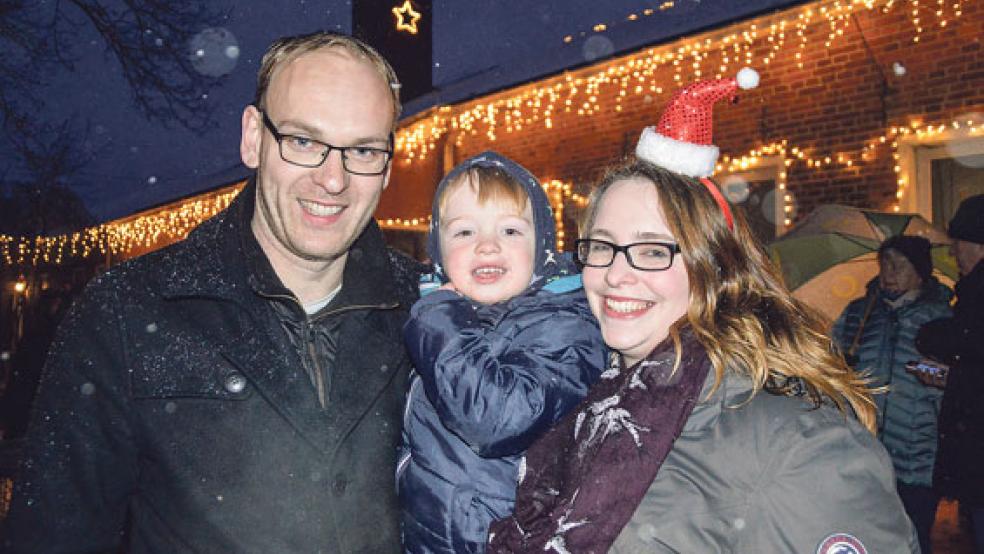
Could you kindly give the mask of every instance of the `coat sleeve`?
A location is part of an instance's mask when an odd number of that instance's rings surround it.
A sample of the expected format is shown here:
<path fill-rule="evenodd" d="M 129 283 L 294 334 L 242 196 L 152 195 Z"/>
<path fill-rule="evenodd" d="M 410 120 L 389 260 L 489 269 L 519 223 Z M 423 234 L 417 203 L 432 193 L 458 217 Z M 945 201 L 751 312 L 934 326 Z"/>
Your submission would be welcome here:
<path fill-rule="evenodd" d="M 924 324 L 919 331 L 916 338 L 916 346 L 921 354 L 951 365 L 958 363 L 964 358 L 979 361 L 984 361 L 984 322 L 984 318 L 978 317 L 979 321 L 969 321 L 965 318 L 953 317 L 938 319 Z"/>
<path fill-rule="evenodd" d="M 919 552 L 917 537 L 896 491 L 894 474 L 889 456 L 879 442 L 859 425 L 836 412 L 830 411 L 816 418 L 809 414 L 792 419 L 772 435 L 770 451 L 780 453 L 764 471 L 763 504 L 759 511 L 764 520 L 754 533 L 753 543 L 774 545 L 778 550 L 792 552 L 832 552 L 840 550 L 818 548 L 826 541 L 859 541 L 868 552 Z"/>
<path fill-rule="evenodd" d="M 870 297 L 866 295 L 851 301 L 844 309 L 840 315 L 834 322 L 831 331 L 831 336 L 835 344 L 842 354 L 846 355 L 852 344 L 860 326 L 860 321 Z"/>
<path fill-rule="evenodd" d="M 846 328 L 848 315 L 852 305 L 849 304 L 834 322 L 831 331 L 831 337 L 836 345 L 843 354 L 850 347 L 848 340 L 844 337 L 848 334 Z"/>
<path fill-rule="evenodd" d="M 69 312 L 55 335 L 34 405 L 19 471 L 15 478 L 10 510 L 2 533 L 4 552 L 17 553 L 60 552 L 117 552 L 121 541 L 128 497 L 136 480 L 136 455 L 128 421 L 126 374 L 119 313 L 115 295 L 104 287 L 90 286 Z"/>
<path fill-rule="evenodd" d="M 499 457 L 521 452 L 585 396 L 589 387 L 600 374 L 604 359 L 604 348 L 598 328 L 586 307 L 578 304 L 545 307 L 542 312 L 525 314 L 514 321 L 508 316 L 496 321 L 483 321 L 469 301 L 445 290 L 427 296 L 415 306 L 405 330 L 408 351 L 421 378 L 428 399 L 436 410 L 443 424 L 483 457 Z"/>

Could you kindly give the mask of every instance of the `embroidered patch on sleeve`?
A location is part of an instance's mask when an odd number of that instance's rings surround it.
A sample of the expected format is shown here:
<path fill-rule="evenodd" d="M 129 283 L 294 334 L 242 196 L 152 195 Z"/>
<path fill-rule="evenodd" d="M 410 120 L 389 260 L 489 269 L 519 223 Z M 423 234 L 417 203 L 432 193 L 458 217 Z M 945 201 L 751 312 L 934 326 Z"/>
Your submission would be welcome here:
<path fill-rule="evenodd" d="M 868 551 L 861 541 L 852 535 L 844 533 L 834 533 L 825 538 L 820 544 L 816 550 L 816 554 L 867 554 Z"/>

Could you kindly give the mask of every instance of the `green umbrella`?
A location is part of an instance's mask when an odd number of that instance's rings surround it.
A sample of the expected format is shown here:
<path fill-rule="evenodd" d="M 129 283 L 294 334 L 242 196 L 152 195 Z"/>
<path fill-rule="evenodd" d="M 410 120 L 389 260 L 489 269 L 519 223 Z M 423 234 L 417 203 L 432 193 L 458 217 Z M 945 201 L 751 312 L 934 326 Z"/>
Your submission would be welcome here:
<path fill-rule="evenodd" d="M 848 264 L 861 259 L 869 260 L 882 242 L 889 237 L 901 234 L 923 236 L 933 244 L 932 253 L 935 269 L 954 280 L 958 272 L 955 261 L 948 253 L 949 240 L 944 232 L 934 227 L 919 214 L 888 213 L 837 205 L 822 205 L 815 210 L 784 235 L 771 243 L 768 247 L 770 254 L 780 267 L 790 290 L 796 290 L 811 280 L 841 264 Z"/>

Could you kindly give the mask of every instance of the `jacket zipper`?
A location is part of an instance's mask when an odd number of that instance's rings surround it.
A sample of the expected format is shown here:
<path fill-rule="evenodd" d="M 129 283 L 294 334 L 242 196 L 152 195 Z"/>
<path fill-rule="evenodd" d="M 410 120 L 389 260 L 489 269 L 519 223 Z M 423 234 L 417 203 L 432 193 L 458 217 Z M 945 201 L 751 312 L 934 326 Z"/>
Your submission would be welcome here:
<path fill-rule="evenodd" d="M 317 392 L 319 403 L 323 409 L 327 409 L 328 386 L 323 368 L 319 361 L 314 342 L 314 335 L 310 321 L 305 322 L 305 336 L 304 338 L 308 357 L 313 366 L 314 370 L 316 392 Z"/>
<path fill-rule="evenodd" d="M 318 312 L 314 317 L 310 316 L 304 311 L 303 306 L 294 296 L 273 294 L 266 294 L 259 291 L 260 296 L 269 299 L 278 299 L 290 302 L 299 307 L 304 315 L 303 330 L 303 340 L 307 357 L 314 369 L 315 387 L 319 403 L 323 410 L 327 408 L 328 387 L 323 368 L 319 361 L 314 343 L 313 324 L 328 317 L 351 311 L 366 309 L 392 309 L 398 307 L 400 303 L 368 305 L 358 305 L 346 306 L 326 312 Z"/>
<path fill-rule="evenodd" d="M 303 305 L 298 301 L 296 297 L 288 295 L 270 294 L 259 292 L 258 294 L 263 297 L 269 299 L 279 299 L 288 301 L 299 307 L 309 322 L 316 322 L 326 317 L 350 311 L 365 309 L 392 309 L 398 307 L 400 303 L 382 304 L 356 305 L 346 306 L 327 312 L 318 312 L 314 318 L 309 316 L 304 312 Z"/>

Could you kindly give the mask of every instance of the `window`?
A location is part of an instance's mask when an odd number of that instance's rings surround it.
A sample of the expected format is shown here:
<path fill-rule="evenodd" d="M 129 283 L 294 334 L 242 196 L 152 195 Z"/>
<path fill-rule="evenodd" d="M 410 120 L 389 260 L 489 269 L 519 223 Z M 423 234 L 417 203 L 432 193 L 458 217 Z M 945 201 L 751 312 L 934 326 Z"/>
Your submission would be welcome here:
<path fill-rule="evenodd" d="M 918 212 L 942 229 L 952 217 L 961 200 L 977 194 L 984 194 L 984 138 L 967 136 L 955 133 L 943 133 L 927 139 L 908 139 L 901 144 L 899 150 L 902 172 L 900 178 L 905 183 L 912 183 L 911 187 L 905 190 L 899 205 L 902 212 Z"/>
<path fill-rule="evenodd" d="M 784 230 L 784 203 L 779 195 L 784 195 L 785 191 L 778 189 L 781 174 L 784 170 L 783 159 L 777 155 L 759 159 L 755 167 L 735 172 L 717 174 L 712 178 L 719 186 L 734 210 L 742 213 L 755 236 L 765 245 L 777 238 Z"/>

